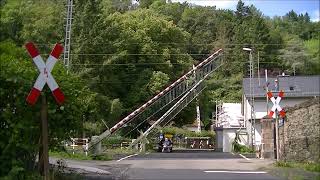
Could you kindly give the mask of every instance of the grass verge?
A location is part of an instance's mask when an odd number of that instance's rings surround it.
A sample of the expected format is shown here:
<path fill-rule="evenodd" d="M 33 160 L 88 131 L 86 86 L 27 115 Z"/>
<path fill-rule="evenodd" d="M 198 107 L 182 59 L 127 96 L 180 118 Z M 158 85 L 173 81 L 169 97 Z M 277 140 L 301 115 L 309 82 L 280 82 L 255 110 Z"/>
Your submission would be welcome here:
<path fill-rule="evenodd" d="M 91 160 L 93 159 L 92 156 L 88 155 L 87 157 L 85 154 L 81 153 L 71 153 L 64 151 L 49 151 L 49 156 L 61 158 L 71 159 L 82 160 Z"/>
<path fill-rule="evenodd" d="M 275 165 L 276 167 L 280 167 L 295 168 L 303 169 L 307 171 L 316 172 L 320 172 L 320 163 L 314 163 L 308 162 L 304 163 L 292 162 L 278 161 L 280 162 L 276 162 Z"/>
<path fill-rule="evenodd" d="M 267 171 L 268 173 L 281 179 L 300 180 L 310 179 L 311 180 L 320 180 L 319 163 L 308 163 L 288 162 L 280 161 L 260 169 L 261 170 Z"/>
<path fill-rule="evenodd" d="M 60 158 L 70 159 L 81 160 L 96 160 L 109 161 L 111 160 L 118 159 L 118 157 L 134 154 L 137 152 L 135 150 L 129 149 L 124 148 L 122 149 L 119 148 L 115 149 L 108 149 L 101 154 L 99 155 L 94 155 L 90 154 L 87 156 L 83 153 L 75 152 L 74 154 L 70 152 L 70 153 L 67 151 L 51 151 L 49 152 L 49 156 Z"/>

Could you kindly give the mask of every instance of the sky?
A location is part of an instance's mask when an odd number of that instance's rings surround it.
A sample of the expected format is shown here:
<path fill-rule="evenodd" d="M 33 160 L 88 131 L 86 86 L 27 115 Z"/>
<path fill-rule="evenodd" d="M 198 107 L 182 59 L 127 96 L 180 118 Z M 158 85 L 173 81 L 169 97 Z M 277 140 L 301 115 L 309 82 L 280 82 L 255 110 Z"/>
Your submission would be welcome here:
<path fill-rule="evenodd" d="M 259 9 L 265 15 L 270 17 L 277 16 L 282 16 L 284 15 L 291 10 L 294 10 L 297 14 L 303 13 L 303 14 L 307 12 L 311 18 L 311 21 L 318 21 L 319 23 L 319 18 L 320 0 L 244 0 L 242 1 L 246 4 L 244 5 L 250 5 L 252 4 Z M 235 10 L 238 0 L 172 0 L 172 2 L 182 2 L 186 1 L 193 4 L 204 6 L 215 6 L 220 9 L 228 9 Z"/>

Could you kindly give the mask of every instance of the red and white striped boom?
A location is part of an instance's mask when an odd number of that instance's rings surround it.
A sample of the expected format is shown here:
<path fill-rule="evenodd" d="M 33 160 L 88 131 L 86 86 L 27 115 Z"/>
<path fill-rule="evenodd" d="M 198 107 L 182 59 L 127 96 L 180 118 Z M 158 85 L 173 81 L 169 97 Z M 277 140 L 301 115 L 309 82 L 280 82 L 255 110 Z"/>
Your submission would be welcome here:
<path fill-rule="evenodd" d="M 134 116 L 138 114 L 151 104 L 157 100 L 161 97 L 166 93 L 176 86 L 176 85 L 185 80 L 190 76 L 193 75 L 194 71 L 195 71 L 200 68 L 209 61 L 215 56 L 219 54 L 222 50 L 223 49 L 220 49 L 210 56 L 205 60 L 200 63 L 192 69 L 178 79 L 169 86 L 155 96 L 137 109 L 130 114 L 124 118 L 110 129 L 111 134 L 120 128 L 125 124 L 129 122 Z"/>
<path fill-rule="evenodd" d="M 180 97 L 189 90 L 192 89 L 195 84 L 206 77 L 208 77 L 203 75 L 209 74 L 215 70 L 215 64 L 210 63 L 223 53 L 221 48 L 213 54 L 183 75 L 174 82 L 168 86 L 162 91 L 145 103 L 124 118 L 116 124 L 111 128 L 102 133 L 99 137 L 91 141 L 89 145 L 90 147 L 95 144 L 99 142 L 106 137 L 112 134 L 118 130 L 126 124 L 141 116 L 146 115 L 143 118 L 147 119 L 151 117 L 173 101 Z"/>

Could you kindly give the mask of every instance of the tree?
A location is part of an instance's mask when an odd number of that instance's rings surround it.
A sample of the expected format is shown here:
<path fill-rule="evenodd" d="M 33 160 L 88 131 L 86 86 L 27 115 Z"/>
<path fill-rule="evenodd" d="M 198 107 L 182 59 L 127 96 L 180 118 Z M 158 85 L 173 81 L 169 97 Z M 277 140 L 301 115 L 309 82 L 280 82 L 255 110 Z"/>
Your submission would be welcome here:
<path fill-rule="evenodd" d="M 177 25 L 178 23 L 181 19 L 182 14 L 184 11 L 188 6 L 187 2 L 181 3 L 166 3 L 166 2 L 162 0 L 157 0 L 159 1 L 155 1 L 150 7 L 150 9 L 155 11 L 158 13 L 168 16 L 168 19 L 173 21 L 173 23 Z"/>
<path fill-rule="evenodd" d="M 196 6 L 194 7 L 185 8 L 181 16 L 181 20 L 178 23 L 179 27 L 181 27 L 187 31 L 191 34 L 188 50 L 194 59 L 198 60 L 202 60 L 207 57 L 209 53 L 213 51 L 213 43 L 216 38 L 217 24 L 216 16 L 216 12 L 214 7 L 204 7 Z"/>
<path fill-rule="evenodd" d="M 92 67 L 96 70 L 90 72 L 88 75 L 94 78 L 97 77 L 96 82 L 111 82 L 114 86 L 108 86 L 105 84 L 95 84 L 95 88 L 102 93 L 108 94 L 113 98 L 119 98 L 121 102 L 125 102 L 125 107 L 129 107 L 146 100 L 150 95 L 136 96 L 145 90 L 141 90 L 146 87 L 152 75 L 156 71 L 160 71 L 168 75 L 169 79 L 174 79 L 188 67 L 190 66 L 191 61 L 190 57 L 179 55 L 185 53 L 184 44 L 187 40 L 189 34 L 167 21 L 164 17 L 149 10 L 141 9 L 136 11 L 123 14 L 116 13 L 111 15 L 106 18 L 104 23 L 109 25 L 101 36 L 106 40 L 101 42 L 109 41 L 110 46 L 107 48 L 112 50 L 112 55 L 106 56 L 99 60 L 105 65 L 101 67 Z M 171 44 L 171 41 L 178 42 L 178 44 Z M 146 93 L 154 94 L 150 88 L 151 91 Z M 124 64 L 119 66 L 117 64 Z M 113 82 L 118 82 L 117 84 Z"/>
<path fill-rule="evenodd" d="M 156 1 L 157 0 L 138 0 L 139 4 L 139 7 L 142 8 L 149 8 L 149 7 L 152 3 Z"/>
<path fill-rule="evenodd" d="M 21 45 L 25 42 L 30 40 L 38 44 L 39 44 L 39 49 L 46 51 L 50 51 L 49 47 L 53 44 L 57 42 L 61 42 L 64 34 L 63 22 L 63 12 L 59 9 L 64 9 L 64 5 L 60 2 L 58 3 L 52 0 L 36 1 L 33 0 L 29 2 L 24 1 L 20 0 L 15 0 L 6 3 L 1 9 L 1 30 L 3 33 L 1 40 L 9 39 L 13 40 Z"/>
<path fill-rule="evenodd" d="M 116 12 L 120 12 L 123 13 L 127 11 L 132 8 L 133 4 L 132 5 L 132 1 L 128 0 L 120 0 L 122 1 L 116 0 L 101 0 L 101 11 L 104 16 L 107 16 Z"/>
<path fill-rule="evenodd" d="M 289 21 L 298 21 L 298 14 L 293 10 L 290 11 L 285 15 L 286 19 L 287 17 Z"/>
<path fill-rule="evenodd" d="M 311 39 L 307 41 L 304 41 L 304 49 L 305 49 L 308 56 L 305 69 L 305 73 L 308 74 L 319 74 L 320 72 L 320 63 L 319 58 L 320 60 L 320 55 L 319 48 L 320 50 L 319 43 L 319 39 Z"/>
<path fill-rule="evenodd" d="M 280 57 L 282 60 L 284 64 L 284 65 L 288 67 L 288 71 L 292 73 L 299 74 L 304 72 L 306 66 L 307 56 L 307 55 L 303 47 L 303 41 L 296 36 L 288 35 L 285 40 L 285 46 L 284 48 L 280 50 Z"/>
<path fill-rule="evenodd" d="M 147 86 L 149 88 L 147 88 L 151 94 L 151 95 L 156 94 L 158 94 L 167 83 L 168 85 L 169 80 L 169 76 L 166 74 L 159 71 L 154 71 L 149 82 Z"/>
<path fill-rule="evenodd" d="M 291 10 L 291 11 L 286 14 L 286 15 L 282 17 L 278 17 L 274 18 L 272 22 L 274 27 L 281 29 L 281 32 L 290 34 L 297 35 L 302 39 L 304 40 L 308 40 L 312 38 L 316 35 L 318 34 L 316 29 L 319 28 L 319 22 L 310 22 L 310 17 L 308 13 L 298 15 L 295 11 Z"/>
<path fill-rule="evenodd" d="M 89 66 L 80 66 L 79 70 L 83 79 L 88 80 L 87 82 L 91 89 L 111 99 L 117 99 L 122 106 L 122 115 L 131 111 L 135 107 L 145 102 L 156 93 L 165 85 L 179 76 L 191 65 L 191 58 L 186 52 L 186 43 L 189 38 L 189 34 L 180 28 L 175 26 L 172 22 L 167 21 L 165 16 L 148 9 L 140 9 L 133 11 L 129 11 L 125 13 L 115 13 L 100 19 L 101 24 L 99 26 L 104 28 L 104 31 L 98 31 L 93 39 L 100 39 L 92 43 L 89 41 L 90 47 L 82 47 L 81 45 L 77 51 L 92 54 L 107 54 L 103 56 L 72 57 L 74 62 L 85 62 Z M 108 125 L 116 122 L 112 118 L 106 120 Z M 95 17 L 100 17 L 98 11 Z M 90 50 L 95 50 L 94 53 Z"/>
<path fill-rule="evenodd" d="M 4 3 L 1 7 L 1 12 L 0 27 L 1 33 L 0 40 L 2 41 L 9 38 L 18 42 L 21 42 L 20 37 L 20 33 L 23 26 L 23 21 L 24 13 L 23 9 L 28 9 L 28 7 L 27 3 L 19 1 L 20 0 L 16 0 L 14 1 L 10 1 L 10 3 Z"/>
<path fill-rule="evenodd" d="M 101 35 L 101 30 L 104 29 L 103 18 L 102 8 L 107 8 L 102 5 L 100 0 L 94 1 L 78 0 L 75 4 L 75 11 L 72 32 L 73 39 L 71 49 L 74 55 L 71 56 L 72 60 L 72 72 L 80 72 L 83 70 L 82 66 L 74 65 L 73 64 L 84 64 L 89 62 L 93 59 L 96 59 L 95 63 L 99 63 L 99 59 L 95 56 L 88 56 L 88 54 L 101 53 L 105 49 L 104 46 L 106 45 L 100 43 L 104 42 Z M 103 2 L 109 2 L 108 0 Z"/>
<path fill-rule="evenodd" d="M 237 19 L 240 24 L 241 24 L 244 19 L 249 15 L 249 7 L 244 5 L 245 4 L 241 1 L 243 0 L 239 0 L 237 4 L 235 14 Z"/>

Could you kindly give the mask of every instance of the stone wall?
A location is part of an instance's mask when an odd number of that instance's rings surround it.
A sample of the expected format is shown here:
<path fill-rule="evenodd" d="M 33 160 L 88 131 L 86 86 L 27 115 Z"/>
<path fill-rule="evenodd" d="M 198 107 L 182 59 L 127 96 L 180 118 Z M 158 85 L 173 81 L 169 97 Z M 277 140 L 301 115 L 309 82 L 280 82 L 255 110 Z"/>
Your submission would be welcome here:
<path fill-rule="evenodd" d="M 287 109 L 286 118 L 283 126 L 279 128 L 279 141 L 280 159 L 282 160 L 304 162 L 320 162 L 320 107 L 319 98 L 314 98 L 306 102 Z"/>

